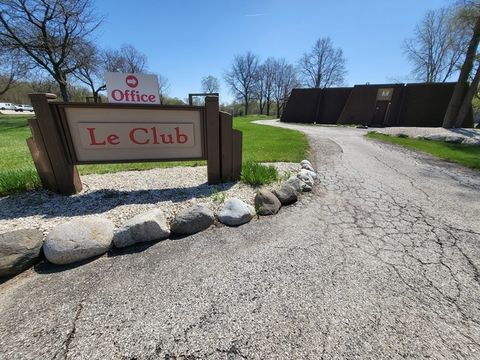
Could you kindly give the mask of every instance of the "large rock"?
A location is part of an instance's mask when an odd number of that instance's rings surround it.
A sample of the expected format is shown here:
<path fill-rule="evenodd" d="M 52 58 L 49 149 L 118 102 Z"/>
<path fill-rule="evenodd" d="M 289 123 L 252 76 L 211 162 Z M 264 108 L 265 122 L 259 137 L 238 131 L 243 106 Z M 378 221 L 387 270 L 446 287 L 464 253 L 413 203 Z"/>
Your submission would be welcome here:
<path fill-rule="evenodd" d="M 177 214 L 171 224 L 171 232 L 176 234 L 185 235 L 193 234 L 201 231 L 206 229 L 211 226 L 214 222 L 214 213 L 209 209 L 205 207 L 199 205 L 195 205 Z"/>
<path fill-rule="evenodd" d="M 476 146 L 480 146 L 480 138 L 464 138 L 462 142 L 463 145 Z"/>
<path fill-rule="evenodd" d="M 15 275 L 27 269 L 36 262 L 40 254 L 43 241 L 43 233 L 34 229 L 22 229 L 0 234 L 0 277 Z"/>
<path fill-rule="evenodd" d="M 279 200 L 271 191 L 267 190 L 261 190 L 255 195 L 254 202 L 256 210 L 259 215 L 272 215 L 276 214 L 279 210 L 281 206 L 281 202 Z"/>
<path fill-rule="evenodd" d="M 464 138 L 463 136 L 451 135 L 450 136 L 446 136 L 444 141 L 448 143 L 450 143 L 459 144 L 463 142 Z"/>
<path fill-rule="evenodd" d="M 318 177 L 316 172 L 305 169 L 301 169 L 299 172 L 299 174 L 304 174 L 308 175 L 314 180 L 316 180 Z"/>
<path fill-rule="evenodd" d="M 304 169 L 309 171 L 314 172 L 314 168 L 312 167 L 313 166 L 307 163 L 301 163 L 301 169 Z"/>
<path fill-rule="evenodd" d="M 279 200 L 282 205 L 288 205 L 294 203 L 298 200 L 297 192 L 292 186 L 287 183 L 284 183 L 278 188 L 273 191 L 274 194 Z"/>
<path fill-rule="evenodd" d="M 248 222 L 256 215 L 254 207 L 245 203 L 237 198 L 232 198 L 226 201 L 221 211 L 217 215 L 220 222 L 226 225 L 231 226 L 237 226 Z"/>
<path fill-rule="evenodd" d="M 438 134 L 430 134 L 432 135 L 427 135 L 423 137 L 424 139 L 434 141 L 445 141 L 446 137 L 446 135 Z"/>
<path fill-rule="evenodd" d="M 100 255 L 108 251 L 111 246 L 114 232 L 114 226 L 112 222 L 106 219 L 100 218 L 85 218 L 67 222 L 57 226 L 47 235 L 43 248 L 46 259 L 55 264 L 68 264 L 83 260 Z"/>
<path fill-rule="evenodd" d="M 313 166 L 310 161 L 305 159 L 306 160 L 303 160 L 300 162 L 301 168 L 304 168 L 304 166 L 308 166 L 312 168 L 313 170 Z"/>
<path fill-rule="evenodd" d="M 310 174 L 305 171 L 307 170 L 301 170 L 297 175 L 297 177 L 308 185 L 308 186 L 313 187 L 314 183 L 314 179 L 313 178 Z"/>
<path fill-rule="evenodd" d="M 165 239 L 170 236 L 170 230 L 162 210 L 158 209 L 155 209 L 150 211 L 137 215 L 125 223 L 116 233 L 113 240 L 114 244 L 117 248 L 121 248 L 133 245 L 139 243 Z"/>
<path fill-rule="evenodd" d="M 312 186 L 311 186 L 307 184 L 296 176 L 291 176 L 285 183 L 291 186 L 298 192 L 307 192 L 312 191 Z"/>

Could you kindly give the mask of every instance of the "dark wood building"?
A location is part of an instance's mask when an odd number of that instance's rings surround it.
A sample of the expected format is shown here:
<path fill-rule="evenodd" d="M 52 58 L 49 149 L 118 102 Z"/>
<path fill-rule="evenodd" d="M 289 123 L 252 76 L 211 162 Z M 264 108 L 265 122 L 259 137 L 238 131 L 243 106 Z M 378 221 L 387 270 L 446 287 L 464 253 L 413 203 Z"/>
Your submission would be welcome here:
<path fill-rule="evenodd" d="M 350 88 L 300 89 L 293 90 L 280 121 L 289 122 L 328 124 L 358 124 L 377 127 L 392 126 L 440 127 L 456 83 L 420 83 L 418 84 L 390 84 L 356 85 Z M 473 117 L 470 113 L 462 127 L 473 127 Z"/>

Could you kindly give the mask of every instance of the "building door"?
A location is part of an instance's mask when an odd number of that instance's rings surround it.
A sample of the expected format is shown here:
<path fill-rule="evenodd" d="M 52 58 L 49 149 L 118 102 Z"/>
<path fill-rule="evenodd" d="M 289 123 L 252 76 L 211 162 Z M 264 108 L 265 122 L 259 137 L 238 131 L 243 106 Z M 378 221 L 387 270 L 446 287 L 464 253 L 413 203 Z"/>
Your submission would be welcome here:
<path fill-rule="evenodd" d="M 389 101 L 377 101 L 375 107 L 374 113 L 371 122 L 368 126 L 385 126 L 385 122 L 390 103 Z"/>

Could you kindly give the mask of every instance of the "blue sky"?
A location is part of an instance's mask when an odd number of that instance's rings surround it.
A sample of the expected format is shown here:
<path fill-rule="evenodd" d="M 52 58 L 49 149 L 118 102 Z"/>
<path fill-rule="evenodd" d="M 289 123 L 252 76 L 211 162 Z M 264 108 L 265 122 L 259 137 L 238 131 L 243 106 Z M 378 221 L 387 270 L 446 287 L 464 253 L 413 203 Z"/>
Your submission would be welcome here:
<path fill-rule="evenodd" d="M 250 50 L 259 55 L 262 60 L 269 56 L 286 58 L 289 62 L 296 64 L 301 55 L 312 47 L 317 38 L 329 36 L 337 47 L 341 47 L 347 59 L 347 85 L 363 83 L 378 83 L 409 79 L 410 66 L 402 50 L 403 39 L 412 36 L 415 27 L 427 10 L 445 6 L 452 2 L 447 0 L 328 0 L 254 0 L 235 1 L 205 0 L 201 1 L 187 0 L 183 1 L 143 0 L 134 1 L 118 0 L 99 0 L 96 5 L 100 13 L 105 15 L 106 19 L 97 37 L 99 45 L 115 49 L 124 43 L 130 43 L 147 55 L 150 70 L 166 76 L 170 81 L 169 95 L 183 99 L 191 92 L 199 92 L 201 77 L 212 75 L 221 79 L 220 101 L 229 101 L 233 98 L 223 81 L 223 74 L 228 70 L 234 56 Z"/>

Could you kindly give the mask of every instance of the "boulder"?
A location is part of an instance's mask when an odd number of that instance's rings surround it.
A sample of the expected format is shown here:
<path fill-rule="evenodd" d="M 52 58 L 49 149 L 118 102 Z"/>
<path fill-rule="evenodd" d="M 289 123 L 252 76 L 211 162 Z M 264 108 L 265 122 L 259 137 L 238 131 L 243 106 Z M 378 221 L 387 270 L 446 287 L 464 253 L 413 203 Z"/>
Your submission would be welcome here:
<path fill-rule="evenodd" d="M 231 226 L 237 226 L 248 222 L 256 215 L 254 207 L 245 203 L 237 198 L 232 198 L 226 201 L 221 211 L 217 215 L 220 222 L 226 225 Z"/>
<path fill-rule="evenodd" d="M 162 210 L 158 209 L 154 209 L 144 213 L 139 214 L 127 221 L 116 233 L 113 240 L 114 244 L 117 248 L 121 248 L 133 245 L 139 243 L 165 239 L 170 236 L 170 230 Z"/>
<path fill-rule="evenodd" d="M 284 183 L 278 188 L 273 191 L 274 194 L 279 200 L 282 205 L 288 205 L 294 203 L 298 200 L 298 198 L 296 190 L 292 186 L 287 183 Z"/>
<path fill-rule="evenodd" d="M 313 187 L 314 183 L 314 180 L 310 174 L 306 173 L 306 170 L 301 170 L 297 175 L 297 177 L 311 187 Z"/>
<path fill-rule="evenodd" d="M 0 234 L 0 277 L 15 275 L 25 270 L 34 264 L 40 255 L 41 249 L 43 242 L 43 235 L 41 231 L 34 229 L 21 229 Z"/>
<path fill-rule="evenodd" d="M 445 141 L 446 135 L 438 134 L 433 134 L 429 135 L 425 135 L 423 138 L 426 140 L 439 141 Z"/>
<path fill-rule="evenodd" d="M 317 174 L 316 172 L 305 169 L 301 169 L 299 172 L 299 174 L 304 174 L 308 175 L 314 180 L 318 178 Z"/>
<path fill-rule="evenodd" d="M 307 192 L 312 191 L 312 186 L 311 186 L 307 184 L 296 176 L 291 176 L 285 183 L 291 186 L 298 192 Z"/>
<path fill-rule="evenodd" d="M 305 159 L 306 160 L 302 160 L 300 163 L 300 165 L 303 169 L 303 166 L 307 165 L 311 167 L 313 170 L 313 166 L 310 161 Z"/>
<path fill-rule="evenodd" d="M 195 205 L 195 206 L 188 208 L 177 214 L 171 224 L 171 232 L 176 234 L 183 235 L 187 235 L 196 233 L 206 229 L 211 226 L 214 222 L 214 213 L 209 209 L 205 207 L 199 205 Z"/>
<path fill-rule="evenodd" d="M 465 137 L 461 136 L 452 135 L 450 136 L 446 136 L 444 141 L 450 143 L 459 144 L 463 142 L 464 138 Z"/>
<path fill-rule="evenodd" d="M 47 236 L 43 246 L 44 253 L 47 260 L 55 264 L 68 264 L 83 260 L 100 255 L 108 251 L 112 244 L 114 226 L 112 222 L 106 219 L 100 218 L 86 218 L 70 221 L 56 226 Z"/>
<path fill-rule="evenodd" d="M 463 145 L 478 146 L 480 146 L 480 138 L 469 138 L 465 137 L 462 142 Z"/>
<path fill-rule="evenodd" d="M 281 202 L 279 200 L 271 191 L 267 190 L 261 190 L 255 195 L 254 202 L 256 210 L 259 215 L 272 215 L 276 214 L 279 210 L 281 206 Z"/>
<path fill-rule="evenodd" d="M 309 171 L 314 172 L 314 170 L 312 166 L 306 163 L 302 164 L 301 165 L 301 169 L 304 169 Z"/>

